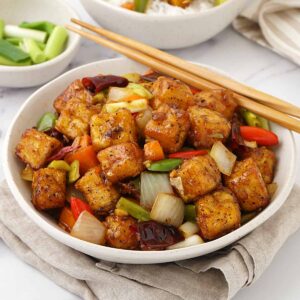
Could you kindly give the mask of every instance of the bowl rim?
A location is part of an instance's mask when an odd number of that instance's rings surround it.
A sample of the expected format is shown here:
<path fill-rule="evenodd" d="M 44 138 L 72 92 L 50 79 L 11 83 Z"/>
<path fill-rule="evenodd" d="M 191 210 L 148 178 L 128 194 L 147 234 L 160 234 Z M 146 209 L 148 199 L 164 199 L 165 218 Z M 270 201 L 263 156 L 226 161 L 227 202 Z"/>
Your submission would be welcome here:
<path fill-rule="evenodd" d="M 226 8 L 230 5 L 233 5 L 233 2 L 237 2 L 241 0 L 228 0 L 224 3 L 221 5 L 215 6 L 209 9 L 198 11 L 193 12 L 186 14 L 164 15 L 150 15 L 129 10 L 130 9 L 125 9 L 117 5 L 115 5 L 104 0 L 92 0 L 94 1 L 101 5 L 103 5 L 126 15 L 132 18 L 135 18 L 145 22 L 145 18 L 147 18 L 147 21 L 158 21 L 167 22 L 171 20 L 177 21 L 178 19 L 179 21 L 183 20 L 196 18 L 205 15 L 210 15 L 222 10 Z M 81 1 L 82 5 L 84 0 L 79 0 Z"/>
<path fill-rule="evenodd" d="M 68 233 L 61 231 L 41 217 L 41 213 L 39 212 L 26 201 L 14 180 L 13 175 L 9 168 L 9 151 L 10 137 L 17 121 L 23 110 L 28 104 L 34 98 L 44 89 L 48 89 L 51 85 L 72 73 L 76 73 L 78 70 L 88 68 L 96 64 L 115 62 L 128 64 L 131 60 L 121 57 L 92 62 L 78 67 L 68 71 L 51 81 L 41 87 L 28 97 L 19 110 L 10 125 L 4 140 L 3 163 L 4 172 L 9 188 L 19 205 L 35 224 L 53 238 L 70 247 L 88 255 L 94 255 L 96 252 L 98 257 L 108 261 L 138 264 L 146 264 L 170 262 L 197 257 L 210 253 L 212 253 L 233 243 L 251 232 L 274 215 L 286 200 L 295 183 L 298 157 L 295 136 L 290 130 L 286 129 L 288 135 L 292 145 L 292 149 L 289 155 L 289 162 L 291 167 L 286 175 L 287 180 L 280 193 L 276 195 L 277 201 L 273 201 L 261 212 L 253 219 L 236 230 L 217 239 L 203 244 L 179 249 L 156 251 L 124 250 L 90 243 L 73 237 Z M 224 74 L 230 76 L 217 68 L 195 62 L 194 63 L 206 67 Z"/>
<path fill-rule="evenodd" d="M 45 67 L 49 67 L 53 65 L 57 64 L 62 61 L 67 57 L 79 46 L 81 38 L 81 36 L 77 34 L 73 34 L 72 43 L 66 47 L 66 49 L 60 54 L 56 57 L 43 63 L 26 66 L 10 66 L 0 65 L 0 72 L 7 72 L 5 71 L 14 72 L 20 72 L 25 71 L 38 70 Z M 70 15 L 74 18 L 80 19 L 78 14 L 66 1 L 52 0 L 50 1 L 54 1 L 63 7 L 64 10 L 68 11 Z M 82 28 L 78 25 L 75 25 L 79 28 Z"/>

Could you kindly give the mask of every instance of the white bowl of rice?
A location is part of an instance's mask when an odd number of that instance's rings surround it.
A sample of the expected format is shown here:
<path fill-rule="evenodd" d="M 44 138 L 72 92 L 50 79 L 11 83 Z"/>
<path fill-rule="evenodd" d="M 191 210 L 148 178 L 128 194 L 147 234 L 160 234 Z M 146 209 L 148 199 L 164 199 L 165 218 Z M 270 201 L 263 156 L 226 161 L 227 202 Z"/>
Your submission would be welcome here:
<path fill-rule="evenodd" d="M 245 7 L 249 0 L 227 0 L 223 4 L 216 6 L 212 3 L 216 0 L 193 0 L 189 6 L 184 8 L 173 6 L 167 3 L 167 0 L 151 0 L 145 13 L 141 13 L 120 7 L 121 5 L 132 0 L 80 0 L 82 4 L 87 11 L 99 24 L 105 28 L 120 34 L 133 38 L 160 49 L 171 49 L 182 48 L 195 45 L 211 38 L 228 26 Z"/>

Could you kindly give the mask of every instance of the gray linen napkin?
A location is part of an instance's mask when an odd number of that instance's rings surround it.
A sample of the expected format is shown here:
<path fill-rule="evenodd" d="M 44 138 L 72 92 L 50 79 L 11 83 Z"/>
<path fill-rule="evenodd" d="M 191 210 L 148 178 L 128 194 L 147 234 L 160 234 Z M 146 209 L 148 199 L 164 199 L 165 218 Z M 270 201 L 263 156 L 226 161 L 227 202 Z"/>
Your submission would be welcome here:
<path fill-rule="evenodd" d="M 103 299 L 120 299 L 124 300 L 157 299 L 227 299 L 232 297 L 244 286 L 250 284 L 259 277 L 271 262 L 275 255 L 289 236 L 293 234 L 300 226 L 300 207 L 298 198 L 300 187 L 295 187 L 285 204 L 273 217 L 247 236 L 228 248 L 211 255 L 179 262 L 156 265 L 135 265 L 117 264 L 93 259 L 62 244 L 50 237 L 35 225 L 22 211 L 11 194 L 5 182 L 0 184 L 0 236 L 10 249 L 23 260 L 37 269 L 57 284 L 86 300 Z"/>

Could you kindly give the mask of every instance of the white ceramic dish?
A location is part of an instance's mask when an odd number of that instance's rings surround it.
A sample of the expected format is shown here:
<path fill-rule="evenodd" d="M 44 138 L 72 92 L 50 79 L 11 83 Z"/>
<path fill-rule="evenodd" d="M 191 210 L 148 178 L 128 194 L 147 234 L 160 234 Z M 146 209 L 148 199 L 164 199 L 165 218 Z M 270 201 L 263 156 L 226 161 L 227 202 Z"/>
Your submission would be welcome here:
<path fill-rule="evenodd" d="M 279 187 L 270 205 L 255 218 L 240 228 L 216 240 L 200 245 L 182 249 L 163 251 L 143 251 L 123 250 L 101 246 L 90 243 L 74 238 L 65 232 L 52 220 L 44 214 L 37 211 L 31 203 L 31 190 L 29 185 L 25 181 L 21 179 L 20 173 L 23 166 L 14 155 L 14 149 L 25 129 L 35 125 L 38 119 L 44 112 L 53 110 L 52 105 L 53 99 L 61 93 L 73 80 L 87 76 L 92 76 L 100 73 L 113 74 L 122 74 L 132 72 L 142 72 L 147 69 L 143 66 L 127 59 L 120 58 L 116 59 L 108 60 L 93 63 L 79 67 L 64 74 L 42 87 L 29 97 L 20 109 L 11 125 L 5 140 L 4 149 L 4 157 L 3 162 L 5 174 L 8 184 L 12 192 L 20 206 L 29 217 L 41 228 L 51 236 L 61 242 L 77 250 L 97 258 L 115 262 L 139 264 L 160 263 L 186 259 L 210 253 L 226 246 L 236 241 L 250 232 L 272 216 L 282 205 L 293 187 L 297 163 L 296 158 L 296 150 L 294 138 L 291 132 L 277 125 L 273 125 L 273 129 L 279 137 L 281 143 L 277 150 L 278 163 L 275 178 L 275 182 L 277 182 Z"/>
<path fill-rule="evenodd" d="M 0 65 L 0 86 L 5 87 L 29 87 L 39 85 L 48 82 L 63 71 L 70 63 L 80 46 L 80 36 L 76 34 L 69 32 L 69 38 L 66 48 L 62 54 L 51 60 L 44 63 L 30 66 L 14 67 L 16 66 L 4 66 Z M 69 22 L 70 18 L 79 18 L 75 11 L 68 6 L 65 1 L 55 0 L 1 0 L 0 9 L 0 19 L 2 19 L 8 24 L 18 24 L 23 21 L 40 21 L 45 20 L 54 22 L 56 24 L 63 25 Z"/>
<path fill-rule="evenodd" d="M 102 0 L 80 0 L 82 4 L 87 11 L 99 24 L 105 28 L 148 44 L 157 48 L 166 49 L 173 49 L 191 46 L 207 40 L 216 35 L 233 21 L 237 15 L 241 12 L 248 2 L 248 0 L 229 0 L 222 5 L 200 12 L 182 15 L 170 15 L 166 16 L 158 15 L 147 15 L 131 11 L 111 4 Z"/>

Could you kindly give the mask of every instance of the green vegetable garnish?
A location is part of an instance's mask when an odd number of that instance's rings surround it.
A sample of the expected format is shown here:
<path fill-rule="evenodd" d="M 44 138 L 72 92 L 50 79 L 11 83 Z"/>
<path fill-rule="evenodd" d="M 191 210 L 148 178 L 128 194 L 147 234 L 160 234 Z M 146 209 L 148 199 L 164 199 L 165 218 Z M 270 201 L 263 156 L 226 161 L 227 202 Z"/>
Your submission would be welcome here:
<path fill-rule="evenodd" d="M 142 13 L 144 13 L 146 11 L 148 4 L 148 0 L 134 0 L 134 5 L 135 11 Z"/>
<path fill-rule="evenodd" d="M 30 58 L 23 60 L 19 62 L 15 62 L 11 60 L 6 58 L 6 57 L 0 55 L 0 65 L 13 66 L 27 66 L 32 64 L 31 60 Z"/>
<path fill-rule="evenodd" d="M 118 202 L 116 206 L 119 209 L 121 209 L 125 211 L 130 215 L 135 218 L 141 221 L 146 221 L 150 220 L 150 216 L 149 212 L 139 205 L 123 197 L 121 197 Z"/>
<path fill-rule="evenodd" d="M 269 124 L 268 120 L 253 113 L 245 109 L 241 109 L 241 113 L 243 117 L 247 124 L 247 125 L 255 127 L 259 127 L 264 129 L 269 130 Z"/>
<path fill-rule="evenodd" d="M 17 47 L 13 45 L 7 41 L 2 39 L 0 39 L 0 55 L 14 62 L 18 63 L 23 61 L 29 58 L 29 55 Z"/>
<path fill-rule="evenodd" d="M 5 40 L 14 45 L 17 46 L 22 42 L 22 39 L 21 38 L 17 38 L 13 37 L 14 38 L 6 38 Z"/>
<path fill-rule="evenodd" d="M 40 48 L 37 43 L 37 42 L 32 39 L 28 38 L 24 38 L 22 43 L 22 47 L 30 56 L 33 62 L 37 64 L 44 62 L 46 59 L 46 57 L 44 53 Z"/>
<path fill-rule="evenodd" d="M 79 180 L 80 174 L 80 164 L 78 160 L 76 160 L 71 163 L 69 172 L 68 177 L 68 182 L 71 183 L 75 182 L 78 178 Z"/>
<path fill-rule="evenodd" d="M 68 33 L 66 29 L 64 27 L 60 26 L 56 26 L 53 30 L 46 44 L 46 46 L 44 50 L 45 56 L 46 54 L 47 59 L 51 59 L 57 56 L 63 51 L 68 37 Z"/>
<path fill-rule="evenodd" d="M 47 33 L 42 31 L 38 30 L 23 28 L 13 25 L 5 25 L 4 32 L 5 36 L 8 37 L 27 38 L 31 38 L 37 41 L 41 42 L 45 42 L 47 38 Z"/>
<path fill-rule="evenodd" d="M 195 205 L 189 204 L 187 205 L 185 205 L 184 212 L 184 220 L 187 221 L 195 221 L 196 219 L 196 212 Z"/>
<path fill-rule="evenodd" d="M 39 120 L 37 124 L 37 129 L 40 131 L 46 131 L 54 127 L 55 123 L 57 119 L 57 116 L 54 114 L 50 112 L 48 112 L 44 114 L 43 115 Z"/>
<path fill-rule="evenodd" d="M 4 37 L 4 29 L 5 25 L 4 20 L 0 19 L 0 39 L 3 39 Z"/>
<path fill-rule="evenodd" d="M 67 172 L 71 170 L 71 168 L 69 164 L 63 160 L 53 160 L 48 166 L 48 168 L 51 168 L 63 170 L 67 171 Z"/>
<path fill-rule="evenodd" d="M 181 164 L 183 160 L 182 159 L 172 158 L 170 159 L 164 159 L 153 163 L 148 166 L 147 169 L 151 171 L 166 172 L 173 170 Z"/>
<path fill-rule="evenodd" d="M 38 21 L 36 22 L 21 22 L 23 23 L 19 24 L 19 27 L 23 28 L 32 29 L 48 32 L 47 33 L 50 35 L 53 30 L 54 29 L 56 25 L 50 22 L 46 21 Z"/>

